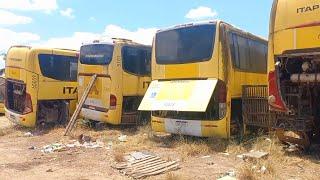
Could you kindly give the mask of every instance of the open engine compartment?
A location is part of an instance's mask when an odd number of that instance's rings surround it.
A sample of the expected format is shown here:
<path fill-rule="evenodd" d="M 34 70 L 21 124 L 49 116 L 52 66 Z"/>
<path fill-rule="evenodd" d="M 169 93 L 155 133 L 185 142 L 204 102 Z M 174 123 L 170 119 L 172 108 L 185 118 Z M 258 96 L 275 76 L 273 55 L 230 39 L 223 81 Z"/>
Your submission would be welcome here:
<path fill-rule="evenodd" d="M 278 76 L 280 91 L 282 98 L 286 105 L 289 111 L 286 115 L 281 116 L 277 119 L 283 120 L 279 126 L 284 128 L 299 131 L 308 132 L 312 133 L 316 130 L 314 129 L 319 127 L 320 115 L 320 55 L 312 55 L 304 54 L 302 55 L 294 55 L 278 57 L 276 60 L 276 69 L 278 73 L 277 76 Z"/>

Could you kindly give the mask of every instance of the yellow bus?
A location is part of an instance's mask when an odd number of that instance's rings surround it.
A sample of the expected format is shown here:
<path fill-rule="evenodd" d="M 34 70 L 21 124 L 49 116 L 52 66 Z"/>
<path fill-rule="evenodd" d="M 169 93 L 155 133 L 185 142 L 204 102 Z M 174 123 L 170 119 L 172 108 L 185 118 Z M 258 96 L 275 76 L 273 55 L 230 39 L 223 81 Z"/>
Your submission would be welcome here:
<path fill-rule="evenodd" d="M 269 78 L 269 102 L 271 111 L 277 113 L 276 121 L 274 125 L 278 130 L 279 139 L 292 141 L 305 146 L 310 146 L 310 139 L 314 136 L 319 135 L 320 131 L 320 66 L 320 0 L 301 0 L 297 1 L 279 0 L 275 0 L 272 9 L 270 23 L 268 66 Z M 294 131 L 299 136 L 294 139 L 288 137 L 284 137 L 284 131 Z"/>
<path fill-rule="evenodd" d="M 60 49 L 33 48 L 26 46 L 14 46 L 9 49 L 7 54 L 5 71 L 6 77 L 6 84 L 5 113 L 7 118 L 12 121 L 27 127 L 34 127 L 41 124 L 61 123 L 69 119 L 69 110 L 72 112 L 75 108 L 77 100 L 77 75 L 78 55 L 77 51 Z"/>
<path fill-rule="evenodd" d="M 5 112 L 4 104 L 5 92 L 5 77 L 4 70 L 6 69 L 0 69 L 0 114 L 4 114 Z"/>
<path fill-rule="evenodd" d="M 140 103 L 151 80 L 150 70 L 151 66 L 151 47 L 132 42 L 131 40 L 121 39 L 114 39 L 113 43 L 105 43 L 97 41 L 93 43 L 83 45 L 80 50 L 79 76 L 78 80 L 79 86 L 79 91 L 78 100 L 83 95 L 84 91 L 90 80 L 92 75 L 96 74 L 98 78 L 92 88 L 81 110 L 80 116 L 86 119 L 92 120 L 96 122 L 102 122 L 115 125 L 124 124 L 136 124 L 139 117 L 139 114 L 137 110 Z"/>
<path fill-rule="evenodd" d="M 205 23 L 195 23 L 179 25 L 174 27 L 158 31 L 156 34 L 153 46 L 152 59 L 152 81 L 138 110 L 147 111 L 152 111 L 151 123 L 153 131 L 160 132 L 205 137 L 217 136 L 216 137 L 228 138 L 233 134 L 243 131 L 241 107 L 242 109 L 242 86 L 247 85 L 267 84 L 267 41 L 257 36 L 250 34 L 222 21 L 213 21 Z"/>

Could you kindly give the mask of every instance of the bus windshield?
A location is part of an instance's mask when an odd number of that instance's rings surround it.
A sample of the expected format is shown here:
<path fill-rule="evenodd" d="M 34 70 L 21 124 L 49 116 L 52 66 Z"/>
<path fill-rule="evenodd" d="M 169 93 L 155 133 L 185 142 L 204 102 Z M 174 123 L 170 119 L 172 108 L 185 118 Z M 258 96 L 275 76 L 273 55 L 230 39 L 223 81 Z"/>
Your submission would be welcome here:
<path fill-rule="evenodd" d="M 156 56 L 156 60 L 158 64 L 181 64 L 188 63 L 205 61 L 209 60 L 212 56 L 214 45 L 216 26 L 215 24 L 205 24 L 203 25 L 197 25 L 189 27 L 185 27 L 161 32 L 157 33 L 156 38 L 155 44 Z"/>
<path fill-rule="evenodd" d="M 108 65 L 111 61 L 112 59 L 114 46 L 113 45 L 105 44 L 91 44 L 89 45 L 85 45 L 81 47 L 80 52 L 80 61 L 82 64 L 95 65 Z"/>

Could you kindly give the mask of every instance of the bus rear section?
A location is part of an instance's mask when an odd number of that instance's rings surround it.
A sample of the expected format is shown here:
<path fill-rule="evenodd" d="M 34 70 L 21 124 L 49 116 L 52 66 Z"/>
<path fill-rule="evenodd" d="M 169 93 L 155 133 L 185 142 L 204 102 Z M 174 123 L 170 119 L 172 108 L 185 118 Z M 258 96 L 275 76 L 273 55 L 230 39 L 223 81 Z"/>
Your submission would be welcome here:
<path fill-rule="evenodd" d="M 80 52 L 80 58 L 79 73 L 78 82 L 79 84 L 78 89 L 79 93 L 78 96 L 78 100 L 80 100 L 91 78 L 95 74 L 97 74 L 97 79 L 92 88 L 82 108 L 81 112 L 81 116 L 85 118 L 103 122 L 108 119 L 108 111 L 113 110 L 116 106 L 116 94 L 111 94 L 112 88 L 111 82 L 116 80 L 111 78 L 110 73 L 109 66 L 115 68 L 112 62 L 114 48 L 114 44 L 102 44 L 98 43 L 96 44 L 88 44 L 81 47 Z"/>
<path fill-rule="evenodd" d="M 79 80 L 79 98 L 81 97 L 92 75 L 97 74 L 98 78 L 82 108 L 81 116 L 87 119 L 103 122 L 116 125 L 123 124 L 136 124 L 139 119 L 138 106 L 150 82 L 150 68 L 151 48 L 146 46 L 135 43 L 129 40 L 119 39 L 114 39 L 114 43 L 95 43 L 82 46 L 80 53 Z"/>
<path fill-rule="evenodd" d="M 288 141 L 308 147 L 314 137 L 319 137 L 320 133 L 320 80 L 320 17 L 320 0 L 310 1 L 305 0 L 299 1 L 288 1 L 280 0 L 274 2 L 272 13 L 271 12 L 269 55 L 269 102 L 272 112 L 277 114 L 273 126 L 278 129 L 279 138 L 284 141 Z M 284 131 L 291 131 L 295 132 L 297 136 L 289 137 L 285 135 Z"/>
<path fill-rule="evenodd" d="M 18 46 L 9 48 L 6 61 L 6 101 L 6 115 L 8 119 L 16 123 L 29 127 L 34 127 L 37 125 L 41 125 L 63 123 L 69 119 L 69 115 L 74 110 L 75 106 L 77 90 L 76 88 L 77 70 L 77 55 L 76 51 L 53 49 L 46 49 Z"/>

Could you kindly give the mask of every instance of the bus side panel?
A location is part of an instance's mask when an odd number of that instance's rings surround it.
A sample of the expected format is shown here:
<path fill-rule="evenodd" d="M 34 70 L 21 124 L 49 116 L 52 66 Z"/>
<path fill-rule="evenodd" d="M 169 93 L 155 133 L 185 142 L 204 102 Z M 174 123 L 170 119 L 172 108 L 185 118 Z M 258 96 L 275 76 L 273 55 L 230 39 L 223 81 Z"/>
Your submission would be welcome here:
<path fill-rule="evenodd" d="M 122 88 L 123 94 L 123 96 L 137 96 L 139 88 L 139 83 L 138 85 L 139 80 L 138 76 L 137 76 L 123 72 L 122 75 L 122 84 L 123 90 Z"/>
<path fill-rule="evenodd" d="M 27 93 L 30 94 L 32 103 L 32 106 L 33 110 L 31 114 L 32 118 L 28 118 L 26 123 L 27 125 L 25 126 L 30 126 L 34 127 L 36 124 L 36 118 L 38 102 L 38 94 L 39 84 L 38 75 L 34 73 L 28 72 L 27 73 Z"/>
<path fill-rule="evenodd" d="M 138 95 L 143 97 L 146 92 L 148 88 L 150 83 L 151 83 L 151 77 L 139 77 L 139 82 Z"/>
<path fill-rule="evenodd" d="M 218 68 L 218 79 L 223 81 L 226 85 L 227 89 L 226 104 L 226 111 L 225 118 L 224 116 L 221 120 L 213 121 L 214 122 L 208 121 L 203 121 L 202 124 L 203 130 L 203 135 L 207 137 L 210 136 L 216 136 L 224 138 L 229 138 L 230 136 L 230 128 L 231 106 L 231 92 L 232 92 L 230 88 L 230 74 L 232 69 L 229 63 L 229 60 L 227 54 L 228 50 L 227 43 L 227 35 L 224 27 L 223 24 L 219 23 L 219 31 L 217 31 L 216 37 L 216 46 L 215 50 L 218 50 L 218 52 L 214 53 L 218 61 L 218 65 L 214 66 Z M 208 132 L 211 128 L 214 133 L 214 134 L 210 133 L 210 131 Z"/>
<path fill-rule="evenodd" d="M 77 99 L 77 82 L 50 82 L 43 80 L 47 78 L 45 78 L 41 77 L 40 80 L 39 86 L 39 90 L 38 99 L 41 100 L 48 100 L 67 99 Z"/>
<path fill-rule="evenodd" d="M 111 89 L 110 94 L 115 96 L 116 98 L 116 105 L 115 109 L 109 110 L 107 114 L 108 118 L 107 123 L 117 125 L 121 124 L 122 111 L 123 95 L 124 94 L 123 89 L 123 73 L 122 66 L 121 45 L 117 44 L 119 45 L 115 45 L 113 57 L 111 64 L 109 66 L 109 70 L 111 78 Z M 124 83 L 128 83 L 130 82 L 126 82 Z"/>

